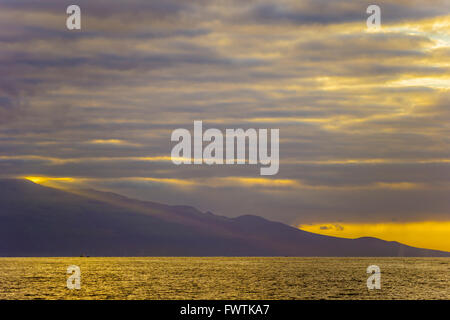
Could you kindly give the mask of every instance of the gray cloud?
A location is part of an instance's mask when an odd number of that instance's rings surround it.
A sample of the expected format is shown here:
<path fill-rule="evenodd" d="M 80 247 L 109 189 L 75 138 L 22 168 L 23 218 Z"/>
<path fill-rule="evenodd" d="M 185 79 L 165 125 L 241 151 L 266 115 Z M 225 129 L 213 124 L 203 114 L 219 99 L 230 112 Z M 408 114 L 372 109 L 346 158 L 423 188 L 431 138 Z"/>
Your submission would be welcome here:
<path fill-rule="evenodd" d="M 448 194 L 450 182 L 448 65 L 449 51 L 448 32 L 420 20 L 448 15 L 449 3 L 442 1 L 418 1 L 416 6 L 406 1 L 381 1 L 382 19 L 386 33 L 365 33 L 366 4 L 349 1 L 236 1 L 227 3 L 207 1 L 129 1 L 126 6 L 116 1 L 80 1 L 83 17 L 81 33 L 65 30 L 65 3 L 58 1 L 0 1 L 0 176 L 46 176 L 79 178 L 77 185 L 114 191 L 145 199 L 176 204 L 187 204 L 226 215 L 255 214 L 290 223 L 308 223 L 336 221 L 449 220 Z M 194 120 L 203 120 L 205 128 L 281 128 L 281 168 L 275 179 L 290 181 L 288 185 L 253 184 L 223 178 L 260 178 L 258 166 L 175 166 L 169 161 L 148 159 L 171 155 L 170 132 L 179 127 L 191 129 Z M 189 187 L 177 185 L 177 179 L 193 183 Z M 91 143 L 95 140 L 112 140 L 123 143 Z M 144 177 L 155 179 L 146 181 L 135 179 Z M 393 26 L 407 20 L 407 25 Z"/>

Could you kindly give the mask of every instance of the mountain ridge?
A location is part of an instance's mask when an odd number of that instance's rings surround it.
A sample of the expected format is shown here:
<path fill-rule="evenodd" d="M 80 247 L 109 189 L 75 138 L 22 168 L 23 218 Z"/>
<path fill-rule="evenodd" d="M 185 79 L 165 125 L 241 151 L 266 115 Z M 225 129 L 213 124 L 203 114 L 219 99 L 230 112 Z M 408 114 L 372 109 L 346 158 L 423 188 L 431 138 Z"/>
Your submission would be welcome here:
<path fill-rule="evenodd" d="M 342 256 L 385 256 L 450 257 L 450 252 L 416 248 L 399 243 L 370 237 L 351 239 L 332 237 L 312 233 L 254 215 L 245 215 L 233 218 L 216 215 L 210 212 L 204 213 L 191 206 L 170 205 L 147 201 L 137 200 L 110 192 L 83 189 L 68 191 L 43 186 L 26 180 L 8 179 L 0 179 L 0 256 L 76 256 L 83 254 L 94 256 Z"/>

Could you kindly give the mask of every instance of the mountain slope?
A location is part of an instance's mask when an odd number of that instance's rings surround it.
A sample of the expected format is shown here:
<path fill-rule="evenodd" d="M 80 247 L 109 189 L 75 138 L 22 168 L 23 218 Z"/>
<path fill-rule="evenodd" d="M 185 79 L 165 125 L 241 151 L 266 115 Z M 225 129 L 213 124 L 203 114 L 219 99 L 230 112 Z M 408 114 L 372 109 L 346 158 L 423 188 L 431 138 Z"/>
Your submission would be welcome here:
<path fill-rule="evenodd" d="M 192 207 L 184 206 L 171 206 L 157 203 L 134 200 L 119 195 L 91 190 L 77 190 L 72 193 L 38 185 L 26 180 L 0 180 L 0 256 L 77 256 L 82 254 L 97 256 L 450 256 L 447 252 L 414 248 L 394 242 L 389 242 L 373 238 L 346 239 L 324 236 L 307 232 L 282 224 L 254 216 L 243 216 L 236 218 L 228 218 L 201 212 Z"/>

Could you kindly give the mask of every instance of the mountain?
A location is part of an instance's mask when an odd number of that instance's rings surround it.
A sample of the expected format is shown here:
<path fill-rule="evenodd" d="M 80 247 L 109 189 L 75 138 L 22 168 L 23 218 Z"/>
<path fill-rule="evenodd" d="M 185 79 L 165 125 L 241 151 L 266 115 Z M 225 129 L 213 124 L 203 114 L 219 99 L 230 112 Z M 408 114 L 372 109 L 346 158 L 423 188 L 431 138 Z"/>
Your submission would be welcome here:
<path fill-rule="evenodd" d="M 76 190 L 66 191 L 42 186 L 27 180 L 4 179 L 0 181 L 0 256 L 78 256 L 82 254 L 94 256 L 392 256 L 449 257 L 450 253 L 439 251 L 415 248 L 398 243 L 385 241 L 374 238 L 345 239 L 320 235 L 300 230 L 284 224 L 249 215 L 233 218 L 222 217 L 209 212 L 203 213 L 192 207 L 186 206 L 173 206 L 151 202 L 135 200 L 117 194 L 90 190 Z"/>

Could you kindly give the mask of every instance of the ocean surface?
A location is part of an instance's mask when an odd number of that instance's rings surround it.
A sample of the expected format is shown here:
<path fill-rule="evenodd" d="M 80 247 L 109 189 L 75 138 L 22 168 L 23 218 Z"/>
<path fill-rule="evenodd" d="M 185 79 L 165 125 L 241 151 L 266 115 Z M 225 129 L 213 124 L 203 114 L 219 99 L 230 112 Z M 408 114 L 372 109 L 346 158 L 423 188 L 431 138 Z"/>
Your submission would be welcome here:
<path fill-rule="evenodd" d="M 86 257 L 82 258 L 0 258 L 0 299 L 257 299 L 433 299 L 450 299 L 450 258 L 103 258 Z M 381 270 L 381 290 L 368 290 L 366 284 L 369 275 L 365 272 L 369 265 L 378 265 Z M 69 265 L 78 265 L 81 271 L 81 290 L 67 289 L 67 269 Z"/>

